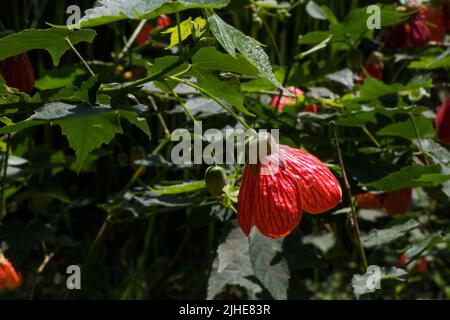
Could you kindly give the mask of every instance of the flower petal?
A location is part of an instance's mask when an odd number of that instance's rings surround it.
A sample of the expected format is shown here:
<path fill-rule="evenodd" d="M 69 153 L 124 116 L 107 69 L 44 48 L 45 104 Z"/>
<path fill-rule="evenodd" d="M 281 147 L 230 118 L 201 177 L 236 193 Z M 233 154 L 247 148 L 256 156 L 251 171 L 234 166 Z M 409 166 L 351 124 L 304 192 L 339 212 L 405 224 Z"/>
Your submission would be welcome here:
<path fill-rule="evenodd" d="M 300 150 L 281 145 L 280 148 L 281 157 L 286 161 L 286 165 L 290 172 L 296 176 L 301 186 L 301 192 L 303 205 L 303 209 L 308 212 L 313 214 L 322 213 L 335 207 L 342 199 L 342 192 L 340 184 L 325 164 L 315 157 Z"/>
<path fill-rule="evenodd" d="M 250 233 L 251 227 L 254 225 L 252 217 L 252 211 L 254 207 L 255 193 L 257 182 L 257 170 L 258 170 L 256 165 L 247 165 L 244 170 L 241 184 L 238 197 L 238 206 L 237 215 L 239 224 L 244 233 L 248 236 Z"/>
<path fill-rule="evenodd" d="M 255 224 L 261 233 L 272 238 L 277 238 L 285 236 L 291 232 L 300 221 L 302 209 L 302 197 L 300 191 L 300 187 L 295 179 L 286 168 L 279 166 L 276 173 L 257 176 L 258 182 L 255 191 L 255 199 L 253 205 L 253 219 Z M 271 164 L 266 165 L 261 165 L 260 169 L 266 166 L 271 166 Z"/>
<path fill-rule="evenodd" d="M 384 209 L 390 214 L 401 214 L 405 213 L 408 209 L 410 205 L 412 196 L 412 189 L 401 189 L 403 190 L 392 191 L 387 193 L 385 198 L 383 204 Z"/>

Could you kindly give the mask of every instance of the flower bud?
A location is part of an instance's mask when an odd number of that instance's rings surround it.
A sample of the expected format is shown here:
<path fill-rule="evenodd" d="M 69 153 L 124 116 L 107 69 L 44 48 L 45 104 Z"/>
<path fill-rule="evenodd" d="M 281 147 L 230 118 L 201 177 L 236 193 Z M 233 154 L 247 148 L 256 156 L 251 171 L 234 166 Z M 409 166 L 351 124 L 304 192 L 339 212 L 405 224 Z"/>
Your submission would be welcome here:
<path fill-rule="evenodd" d="M 24 93 L 31 94 L 33 90 L 35 81 L 35 76 L 33 68 L 31 63 L 26 54 L 25 53 L 14 56 L 8 58 L 0 62 L 0 73 L 6 82 L 7 86 L 18 89 Z"/>
<path fill-rule="evenodd" d="M 218 196 L 222 193 L 223 189 L 226 184 L 226 175 L 225 171 L 222 167 L 218 166 L 211 166 L 206 170 L 204 180 L 205 178 L 206 187 L 210 194 L 214 196 Z"/>

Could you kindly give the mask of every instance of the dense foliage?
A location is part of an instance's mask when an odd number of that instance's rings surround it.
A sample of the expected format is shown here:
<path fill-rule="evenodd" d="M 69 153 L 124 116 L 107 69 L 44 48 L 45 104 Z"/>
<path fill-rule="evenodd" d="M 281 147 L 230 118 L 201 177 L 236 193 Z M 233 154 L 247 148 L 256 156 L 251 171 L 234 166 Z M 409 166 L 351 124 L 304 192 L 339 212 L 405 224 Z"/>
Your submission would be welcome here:
<path fill-rule="evenodd" d="M 27 298 L 144 299 L 215 298 L 238 299 L 385 299 L 450 298 L 449 248 L 450 198 L 450 71 L 450 2 L 445 0 L 425 1 L 313 0 L 99 0 L 62 1 L 6 0 L 0 2 L 0 161 L 0 297 L 6 299 Z M 260 211 L 266 195 L 274 194 L 272 180 L 263 180 L 265 190 L 254 188 L 251 167 L 243 184 L 243 165 L 174 164 L 170 157 L 176 143 L 170 134 L 181 127 L 193 133 L 200 120 L 203 130 L 233 128 L 280 129 L 279 143 L 291 147 L 286 152 L 296 158 L 290 170 L 299 172 L 289 184 L 304 183 L 292 193 L 304 202 L 287 208 L 297 215 L 287 234 L 270 232 L 271 225 L 255 225 L 253 216 L 239 225 L 237 215 Z M 81 266 L 83 290 L 67 290 L 68 266 Z M 77 29 L 67 28 L 66 8 L 77 3 L 84 13 Z M 366 9 L 375 4 L 380 11 L 380 28 L 367 28 L 376 11 Z M 379 271 L 381 287 L 366 286 L 375 269 Z M 297 165 L 313 169 L 309 186 Z M 288 193 L 285 180 L 276 178 L 281 194 Z"/>

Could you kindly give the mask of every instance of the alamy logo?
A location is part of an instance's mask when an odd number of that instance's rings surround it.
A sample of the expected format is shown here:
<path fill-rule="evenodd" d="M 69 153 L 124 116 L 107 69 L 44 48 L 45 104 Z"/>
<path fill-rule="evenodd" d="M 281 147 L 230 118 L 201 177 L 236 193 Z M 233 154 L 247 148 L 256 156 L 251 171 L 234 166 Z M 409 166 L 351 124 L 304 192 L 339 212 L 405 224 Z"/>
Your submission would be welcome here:
<path fill-rule="evenodd" d="M 377 5 L 371 5 L 367 7 L 367 11 L 365 12 L 370 15 L 368 19 L 367 20 L 367 28 L 370 30 L 381 29 L 381 8 Z"/>
<path fill-rule="evenodd" d="M 173 148 L 171 154 L 171 161 L 176 165 L 180 165 L 205 164 L 210 165 L 214 164 L 218 165 L 227 164 L 271 164 L 268 169 L 271 173 L 278 168 L 279 150 L 278 144 L 279 138 L 279 129 L 268 130 L 262 129 L 257 132 L 252 129 L 233 129 L 231 128 L 222 130 L 214 129 L 209 129 L 203 132 L 202 125 L 202 121 L 197 121 L 193 133 L 185 129 L 178 129 L 173 132 L 171 136 L 171 141 L 178 142 Z"/>
<path fill-rule="evenodd" d="M 66 282 L 67 289 L 72 290 L 81 290 L 81 270 L 80 266 L 76 265 L 71 265 L 67 267 L 66 273 L 69 275 Z"/>
<path fill-rule="evenodd" d="M 80 24 L 81 16 L 81 9 L 79 6 L 75 5 L 71 5 L 67 8 L 66 13 L 70 15 L 67 20 L 66 23 L 67 27 L 72 30 L 81 28 Z"/>

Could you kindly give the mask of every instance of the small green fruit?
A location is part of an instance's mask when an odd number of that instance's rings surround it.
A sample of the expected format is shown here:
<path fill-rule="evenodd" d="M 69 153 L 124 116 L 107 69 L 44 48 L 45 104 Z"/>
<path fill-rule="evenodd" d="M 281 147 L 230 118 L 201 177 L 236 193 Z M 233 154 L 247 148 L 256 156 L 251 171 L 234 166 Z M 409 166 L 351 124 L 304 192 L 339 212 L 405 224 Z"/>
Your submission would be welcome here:
<path fill-rule="evenodd" d="M 226 184 L 226 175 L 225 171 L 222 167 L 218 166 L 211 166 L 206 170 L 205 175 L 205 181 L 207 190 L 209 191 L 211 195 L 215 196 L 219 196 L 222 192 L 223 189 Z"/>

